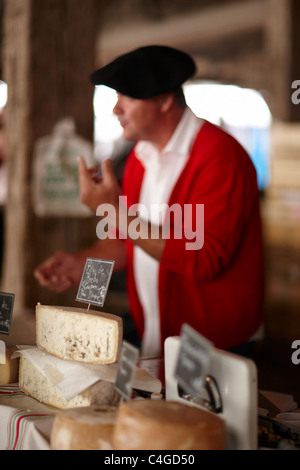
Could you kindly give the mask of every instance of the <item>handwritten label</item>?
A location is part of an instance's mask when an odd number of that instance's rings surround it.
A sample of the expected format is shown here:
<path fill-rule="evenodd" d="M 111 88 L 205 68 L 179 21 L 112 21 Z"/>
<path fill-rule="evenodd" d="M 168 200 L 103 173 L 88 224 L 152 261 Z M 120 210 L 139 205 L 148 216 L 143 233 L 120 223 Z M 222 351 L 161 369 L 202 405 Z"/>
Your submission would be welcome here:
<path fill-rule="evenodd" d="M 10 333 L 12 319 L 12 315 L 15 295 L 13 294 L 4 293 L 0 293 L 0 333 L 2 334 L 9 335 Z"/>
<path fill-rule="evenodd" d="M 115 384 L 115 388 L 120 394 L 124 400 L 129 400 L 131 396 L 133 375 L 135 367 L 139 357 L 139 351 L 137 348 L 126 341 L 123 341 L 122 349 L 120 355 L 118 371 Z"/>
<path fill-rule="evenodd" d="M 84 303 L 96 305 L 102 307 L 104 304 L 114 265 L 114 261 L 100 260 L 99 259 L 87 258 L 77 295 L 76 300 L 84 302 Z"/>
<path fill-rule="evenodd" d="M 211 343 L 205 338 L 188 325 L 184 324 L 181 331 L 181 340 L 177 362 L 175 370 L 175 376 L 178 381 L 178 383 L 187 394 L 189 394 L 195 398 L 199 398 L 204 382 L 209 371 L 210 357 Z"/>

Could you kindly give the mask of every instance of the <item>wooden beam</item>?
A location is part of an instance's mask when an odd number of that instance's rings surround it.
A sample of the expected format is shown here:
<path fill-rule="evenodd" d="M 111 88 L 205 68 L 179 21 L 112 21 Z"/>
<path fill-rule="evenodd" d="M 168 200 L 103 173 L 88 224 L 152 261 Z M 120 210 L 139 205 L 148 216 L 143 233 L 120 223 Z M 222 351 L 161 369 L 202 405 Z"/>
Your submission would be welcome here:
<path fill-rule="evenodd" d="M 300 105 L 295 105 L 291 99 L 293 91 L 292 86 L 292 81 L 300 79 L 300 68 L 299 64 L 300 44 L 299 34 L 300 20 L 300 3 L 296 0 L 268 0 L 268 12 L 265 30 L 265 44 L 263 53 L 265 58 L 268 70 L 265 76 L 266 89 L 268 90 L 270 98 L 269 103 L 273 115 L 277 120 L 296 122 L 300 122 Z"/>
<path fill-rule="evenodd" d="M 5 78 L 8 85 L 8 100 L 6 112 L 6 149 L 8 165 L 8 184 L 9 190 L 6 208 L 5 231 L 5 248 L 3 270 L 2 290 L 15 293 L 16 299 L 15 307 L 17 311 L 34 306 L 38 301 L 55 303 L 62 300 L 40 289 L 33 277 L 33 268 L 56 249 L 76 250 L 89 235 L 95 239 L 95 228 L 87 221 L 83 232 L 80 220 L 60 219 L 38 219 L 33 213 L 31 204 L 32 164 L 34 144 L 40 137 L 51 134 L 54 126 L 61 117 L 70 116 L 75 120 L 78 134 L 91 140 L 93 136 L 93 88 L 87 79 L 94 68 L 95 52 L 95 0 L 6 0 L 4 22 L 4 55 L 3 62 Z"/>
<path fill-rule="evenodd" d="M 5 3 L 3 60 L 4 78 L 8 86 L 8 100 L 5 113 L 5 123 L 6 157 L 8 168 L 8 196 L 5 211 L 5 243 L 2 291 L 16 294 L 15 307 L 16 311 L 24 300 L 25 292 L 26 261 L 28 250 L 28 219 L 29 209 L 28 186 L 28 170 L 30 163 L 30 154 L 31 138 L 29 126 L 31 109 L 29 96 L 30 42 L 29 38 L 31 15 L 30 0 L 10 0 Z"/>
<path fill-rule="evenodd" d="M 268 90 L 270 93 L 270 106 L 273 115 L 282 120 L 288 120 L 290 107 L 291 95 L 290 69 L 291 65 L 291 52 L 292 48 L 291 37 L 291 0 L 268 0 L 269 11 L 265 34 L 265 54 L 269 72 L 265 77 Z"/>
<path fill-rule="evenodd" d="M 228 4 L 202 8 L 196 11 L 171 17 L 162 21 L 135 22 L 133 23 L 127 22 L 122 26 L 118 22 L 114 28 L 105 29 L 105 24 L 99 33 L 97 52 L 98 64 L 106 63 L 117 55 L 139 46 L 156 43 L 189 49 L 199 46 L 204 47 L 213 41 L 217 41 L 243 33 L 263 28 L 266 22 L 267 0 L 246 0 L 242 2 L 233 2 Z"/>
<path fill-rule="evenodd" d="M 300 37 L 299 33 L 300 29 L 300 2 L 296 0 L 292 0 L 292 12 L 291 10 L 292 18 L 291 42 L 292 46 L 291 57 L 291 62 L 290 84 L 297 80 L 300 80 L 300 63 L 299 59 L 300 53 Z M 290 120 L 293 122 L 300 122 L 300 113 L 299 94 L 298 90 L 298 97 L 297 104 L 292 102 L 291 105 Z M 299 85 L 297 88 L 299 89 Z"/>

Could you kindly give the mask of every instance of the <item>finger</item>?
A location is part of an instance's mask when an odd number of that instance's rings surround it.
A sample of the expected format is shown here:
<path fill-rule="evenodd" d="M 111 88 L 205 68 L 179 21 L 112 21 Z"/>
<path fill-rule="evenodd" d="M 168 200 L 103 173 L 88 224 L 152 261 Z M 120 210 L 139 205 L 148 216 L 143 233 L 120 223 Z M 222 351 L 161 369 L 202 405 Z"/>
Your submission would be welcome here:
<path fill-rule="evenodd" d="M 60 268 L 62 264 L 62 252 L 58 251 L 52 256 L 44 261 L 40 265 L 36 267 L 33 273 L 34 276 L 42 286 L 49 282 L 49 280 Z"/>
<path fill-rule="evenodd" d="M 56 286 L 58 282 L 57 278 L 39 273 L 36 273 L 35 271 L 34 276 L 42 287 L 45 287 L 52 290 L 54 289 L 52 288 Z"/>
<path fill-rule="evenodd" d="M 41 265 L 34 270 L 33 274 L 34 276 L 40 283 L 45 282 L 51 277 L 51 270 L 52 272 L 50 265 L 49 267 L 42 265 Z"/>
<path fill-rule="evenodd" d="M 99 166 L 95 166 L 91 168 L 89 168 L 88 172 L 89 170 L 90 175 L 93 179 L 101 177 L 101 167 Z"/>
<path fill-rule="evenodd" d="M 44 286 L 48 284 L 50 282 L 56 282 L 56 276 L 51 269 L 46 269 L 42 267 L 39 267 L 34 270 L 34 277 L 38 280 L 40 284 Z"/>
<path fill-rule="evenodd" d="M 38 276 L 36 277 L 39 282 L 41 286 L 46 288 L 57 293 L 63 292 L 71 287 L 72 287 L 72 282 L 69 277 L 63 276 L 61 277 L 54 275 L 50 277 Z"/>
<path fill-rule="evenodd" d="M 61 264 L 60 257 L 60 252 L 58 252 L 51 257 L 47 259 L 36 268 L 34 272 L 37 275 L 43 277 L 50 277 L 54 270 L 58 268 Z"/>
<path fill-rule="evenodd" d="M 93 181 L 96 183 L 102 183 L 103 181 L 103 177 L 100 175 L 96 176 L 92 176 Z"/>
<path fill-rule="evenodd" d="M 86 204 L 90 190 L 91 184 L 95 184 L 95 183 L 91 177 L 88 169 L 83 158 L 79 156 L 78 160 L 79 180 L 80 194 L 80 198 L 82 202 Z"/>
<path fill-rule="evenodd" d="M 118 185 L 118 183 L 115 174 L 112 161 L 111 159 L 106 159 L 102 162 L 101 166 L 103 181 L 104 184 L 110 186 L 114 186 Z"/>
<path fill-rule="evenodd" d="M 100 167 L 97 165 L 94 166 L 89 168 L 89 170 L 88 170 L 92 177 L 93 176 L 100 174 Z"/>
<path fill-rule="evenodd" d="M 59 277 L 52 278 L 48 286 L 48 287 L 57 293 L 60 293 L 65 291 L 72 287 L 73 284 L 70 278 L 64 276 L 64 277 L 57 278 Z"/>
<path fill-rule="evenodd" d="M 79 178 L 84 179 L 89 179 L 90 181 L 91 177 L 89 171 L 84 160 L 82 156 L 81 155 L 78 159 L 79 177 Z"/>
<path fill-rule="evenodd" d="M 42 270 L 36 269 L 33 274 L 34 274 L 34 276 L 41 285 L 46 285 L 44 284 L 48 282 L 48 276 L 44 275 L 46 274 L 41 271 Z"/>

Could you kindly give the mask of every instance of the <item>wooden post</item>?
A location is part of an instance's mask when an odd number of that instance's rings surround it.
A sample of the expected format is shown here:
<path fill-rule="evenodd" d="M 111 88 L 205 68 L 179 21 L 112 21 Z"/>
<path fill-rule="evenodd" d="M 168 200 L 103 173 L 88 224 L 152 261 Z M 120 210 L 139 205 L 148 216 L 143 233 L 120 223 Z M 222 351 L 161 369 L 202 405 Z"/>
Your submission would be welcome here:
<path fill-rule="evenodd" d="M 93 88 L 87 79 L 94 68 L 96 19 L 94 0 L 6 0 L 4 15 L 4 37 L 3 62 L 4 78 L 8 85 L 8 100 L 6 112 L 6 153 L 8 164 L 8 199 L 6 208 L 5 231 L 5 249 L 3 267 L 2 291 L 15 293 L 15 312 L 32 307 L 38 302 L 64 303 L 62 298 L 57 298 L 39 287 L 33 277 L 33 269 L 56 249 L 63 249 L 74 251 L 95 238 L 95 226 L 93 218 L 83 221 L 75 219 L 55 218 L 38 219 L 33 213 L 31 201 L 32 167 L 33 148 L 37 139 L 51 133 L 56 122 L 62 117 L 71 116 L 75 119 L 78 134 L 92 141 L 93 135 Z M 65 303 L 69 302 L 66 296 Z"/>
<path fill-rule="evenodd" d="M 265 53 L 267 62 L 269 67 L 269 71 L 266 77 L 266 87 L 270 93 L 271 99 L 270 104 L 272 113 L 275 119 L 288 122 L 300 122 L 300 105 L 295 105 L 292 101 L 291 97 L 293 92 L 292 83 L 295 80 L 300 80 L 300 67 L 299 63 L 300 43 L 299 35 L 300 13 L 300 5 L 298 0 L 267 0 L 269 13 L 267 18 L 265 34 L 266 38 L 266 48 Z"/>
<path fill-rule="evenodd" d="M 292 22 L 291 41 L 292 45 L 291 60 L 291 83 L 296 80 L 300 80 L 300 66 L 299 62 L 300 48 L 300 39 L 299 35 L 300 25 L 300 3 L 296 0 L 292 0 Z M 296 106 L 293 102 L 291 106 L 290 119 L 293 122 L 300 122 L 300 104 L 296 104 Z"/>

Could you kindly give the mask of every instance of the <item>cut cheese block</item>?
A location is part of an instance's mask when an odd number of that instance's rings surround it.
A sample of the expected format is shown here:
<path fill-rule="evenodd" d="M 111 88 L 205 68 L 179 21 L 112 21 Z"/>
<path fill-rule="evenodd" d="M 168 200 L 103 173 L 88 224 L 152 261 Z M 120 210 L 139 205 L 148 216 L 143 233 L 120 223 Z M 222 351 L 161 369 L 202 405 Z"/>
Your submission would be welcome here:
<path fill-rule="evenodd" d="M 56 416 L 53 425 L 51 433 L 50 444 L 52 450 L 112 450 L 112 437 L 117 411 L 116 407 L 93 407 L 78 408 L 60 411 Z"/>
<path fill-rule="evenodd" d="M 103 380 L 98 381 L 68 401 L 64 398 L 60 392 L 45 375 L 41 373 L 39 369 L 35 366 L 31 360 L 22 353 L 20 357 L 19 374 L 19 388 L 26 394 L 42 403 L 61 409 L 90 406 L 94 405 L 105 406 L 115 406 L 120 400 L 120 395 L 115 391 L 113 383 Z"/>
<path fill-rule="evenodd" d="M 122 320 L 119 316 L 95 311 L 89 311 L 78 308 L 71 308 L 47 306 L 37 304 L 36 309 L 36 342 L 38 347 L 57 357 L 66 360 L 70 360 L 93 364 L 110 364 L 118 361 L 123 338 L 123 325 Z"/>
<path fill-rule="evenodd" d="M 225 449 L 225 423 L 220 417 L 208 411 L 193 406 L 187 405 L 177 402 L 161 400 L 135 400 L 127 402 L 121 403 L 115 425 L 113 437 L 114 450 L 221 450 Z"/>
<path fill-rule="evenodd" d="M 11 357 L 13 353 L 16 350 L 13 348 L 6 348 L 5 357 L 5 362 L 4 364 L 0 364 L 0 385 L 7 385 L 9 384 L 18 382 L 19 364 L 19 358 L 16 357 L 12 359 Z"/>

